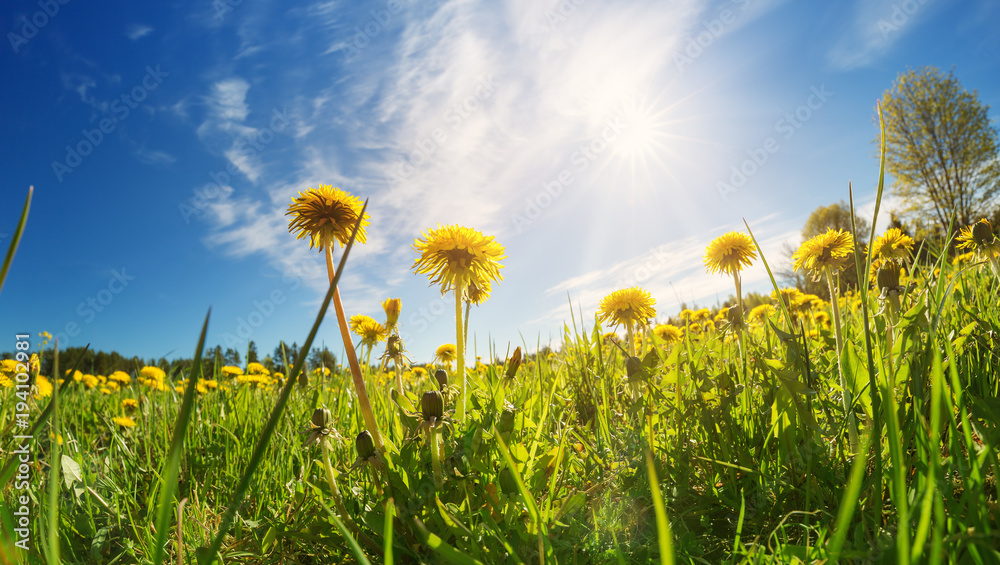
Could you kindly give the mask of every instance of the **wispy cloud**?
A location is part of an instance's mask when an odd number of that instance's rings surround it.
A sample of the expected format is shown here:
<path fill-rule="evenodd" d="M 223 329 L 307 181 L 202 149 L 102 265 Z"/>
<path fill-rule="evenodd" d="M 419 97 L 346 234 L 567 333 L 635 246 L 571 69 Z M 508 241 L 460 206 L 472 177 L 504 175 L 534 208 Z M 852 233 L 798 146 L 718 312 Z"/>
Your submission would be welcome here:
<path fill-rule="evenodd" d="M 125 33 L 130 40 L 135 41 L 149 34 L 153 31 L 153 28 L 146 25 L 135 23 L 127 25 Z"/>
<path fill-rule="evenodd" d="M 144 148 L 140 148 L 136 150 L 136 155 L 142 163 L 146 164 L 163 166 L 176 162 L 176 157 L 167 152 L 159 150 L 148 150 Z"/>
<path fill-rule="evenodd" d="M 848 70 L 869 65 L 888 52 L 896 42 L 919 26 L 920 22 L 928 17 L 934 0 L 856 0 L 852 9 L 853 17 L 846 31 L 828 53 L 828 59 L 834 67 L 844 70 Z"/>

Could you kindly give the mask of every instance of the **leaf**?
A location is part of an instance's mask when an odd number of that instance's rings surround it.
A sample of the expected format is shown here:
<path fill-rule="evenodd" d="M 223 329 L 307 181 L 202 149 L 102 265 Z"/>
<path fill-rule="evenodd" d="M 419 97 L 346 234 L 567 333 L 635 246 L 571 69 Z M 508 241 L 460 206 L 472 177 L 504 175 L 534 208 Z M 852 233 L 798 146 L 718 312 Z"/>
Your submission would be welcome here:
<path fill-rule="evenodd" d="M 82 474 L 80 465 L 70 456 L 63 454 L 61 458 L 63 477 L 64 484 L 68 490 L 75 482 L 82 482 Z"/>

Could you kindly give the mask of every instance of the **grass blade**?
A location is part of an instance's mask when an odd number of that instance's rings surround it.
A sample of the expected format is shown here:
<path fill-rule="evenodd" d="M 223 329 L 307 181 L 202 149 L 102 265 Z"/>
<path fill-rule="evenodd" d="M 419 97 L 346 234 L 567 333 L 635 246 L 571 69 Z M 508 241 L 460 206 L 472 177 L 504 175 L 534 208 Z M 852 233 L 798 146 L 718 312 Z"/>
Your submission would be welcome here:
<path fill-rule="evenodd" d="M 173 500 L 176 491 L 184 440 L 193 413 L 194 397 L 202 368 L 201 360 L 211 311 L 209 310 L 203 324 L 181 406 L 175 424 L 162 487 L 159 498 L 156 525 L 156 535 L 153 551 L 153 563 L 160 565 L 165 558 L 165 546 L 170 522 L 173 515 Z"/>
<path fill-rule="evenodd" d="M 234 491 L 233 496 L 222 518 L 218 529 L 209 548 L 199 548 L 199 562 L 207 565 L 213 561 L 221 548 L 223 539 L 233 524 L 237 510 L 242 503 L 249 489 L 252 477 L 263 460 L 264 454 L 287 404 L 292 390 L 302 370 L 315 337 L 329 307 L 361 224 L 368 202 L 366 200 L 343 253 L 340 261 L 315 321 L 307 338 L 301 348 L 292 371 L 286 377 L 286 382 L 253 451 L 248 465 Z"/>
<path fill-rule="evenodd" d="M 660 561 L 662 565 L 673 565 L 674 558 L 671 532 L 657 478 L 651 452 L 646 448 L 645 453 L 646 465 L 655 512 L 658 536 L 658 542 L 660 553 Z"/>
<path fill-rule="evenodd" d="M 828 548 L 829 555 L 835 560 L 839 558 L 858 502 L 858 496 L 862 486 L 867 458 L 867 454 L 872 433 L 862 435 L 861 444 L 852 464 L 850 478 L 841 501 L 833 537 Z"/>
<path fill-rule="evenodd" d="M 6 255 L 0 271 L 0 290 L 1 292 L 6 277 L 22 236 L 27 219 L 33 192 L 33 186 L 29 188 L 21 216 Z"/>

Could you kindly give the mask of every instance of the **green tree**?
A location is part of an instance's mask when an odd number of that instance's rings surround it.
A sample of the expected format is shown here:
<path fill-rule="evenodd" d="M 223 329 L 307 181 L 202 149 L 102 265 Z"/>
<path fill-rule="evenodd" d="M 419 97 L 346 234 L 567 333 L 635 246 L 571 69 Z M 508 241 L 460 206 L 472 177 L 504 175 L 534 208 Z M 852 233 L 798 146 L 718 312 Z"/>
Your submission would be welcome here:
<path fill-rule="evenodd" d="M 855 214 L 854 220 L 859 234 L 853 234 L 849 204 L 843 201 L 825 206 L 820 206 L 811 213 L 803 227 L 801 234 L 803 242 L 830 229 L 852 232 L 856 245 L 863 254 L 871 223 Z M 783 245 L 784 265 L 776 269 L 776 273 L 784 284 L 797 288 L 803 292 L 817 295 L 829 300 L 829 291 L 825 282 L 815 281 L 805 273 L 792 269 L 792 254 L 798 249 L 787 242 Z M 850 266 L 839 273 L 841 288 L 857 288 L 857 271 Z"/>
<path fill-rule="evenodd" d="M 884 93 L 882 102 L 886 134 L 886 170 L 894 179 L 893 190 L 904 202 L 905 210 L 910 216 L 931 218 L 941 234 L 946 232 L 954 215 L 957 228 L 967 225 L 991 213 L 1000 183 L 1000 161 L 998 157 L 997 130 L 991 125 L 988 115 L 989 106 L 980 102 L 976 91 L 968 92 L 958 83 L 953 70 L 946 74 L 932 66 L 901 73 L 891 88 Z"/>

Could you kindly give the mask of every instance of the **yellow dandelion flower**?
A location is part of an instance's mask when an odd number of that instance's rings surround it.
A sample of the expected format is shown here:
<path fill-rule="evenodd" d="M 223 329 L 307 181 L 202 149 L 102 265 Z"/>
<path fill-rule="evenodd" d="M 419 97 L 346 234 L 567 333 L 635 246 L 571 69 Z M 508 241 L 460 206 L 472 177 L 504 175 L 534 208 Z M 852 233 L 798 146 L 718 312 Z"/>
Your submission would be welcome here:
<path fill-rule="evenodd" d="M 40 361 L 38 355 L 34 353 L 31 354 L 28 364 L 29 372 L 36 375 L 40 372 Z"/>
<path fill-rule="evenodd" d="M 93 375 L 87 374 L 82 375 L 82 382 L 88 389 L 92 389 L 98 386 L 100 383 L 99 379 Z"/>
<path fill-rule="evenodd" d="M 20 363 L 13 359 L 4 359 L 0 361 L 0 374 L 3 374 L 12 377 L 19 373 L 18 366 Z"/>
<path fill-rule="evenodd" d="M 739 273 L 743 268 L 751 265 L 756 256 L 754 244 L 750 236 L 742 232 L 731 231 L 720 236 L 713 240 L 707 248 L 703 260 L 709 273 L 721 273 L 732 275 Z"/>
<path fill-rule="evenodd" d="M 655 301 L 649 292 L 639 287 L 633 287 L 614 291 L 602 299 L 597 317 L 602 323 L 611 322 L 614 326 L 623 325 L 630 327 L 636 324 L 645 325 L 649 319 L 655 317 Z"/>
<path fill-rule="evenodd" d="M 420 256 L 414 263 L 412 268 L 416 274 L 427 274 L 433 284 L 441 284 L 442 295 L 456 287 L 464 288 L 471 282 L 483 289 L 489 289 L 490 281 L 498 282 L 502 280 L 500 260 L 505 258 L 503 246 L 495 240 L 494 236 L 485 236 L 477 230 L 456 225 L 439 226 L 422 233 L 423 238 L 416 238 L 413 248 Z"/>
<path fill-rule="evenodd" d="M 607 332 L 602 335 L 602 341 L 605 345 L 620 344 L 621 340 L 617 333 L 613 332 Z"/>
<path fill-rule="evenodd" d="M 491 290 L 491 286 L 488 280 L 480 282 L 470 281 L 465 290 L 465 299 L 469 302 L 478 305 L 484 304 L 488 300 Z"/>
<path fill-rule="evenodd" d="M 878 257 L 884 259 L 904 259 L 908 257 L 912 248 L 914 241 L 911 237 L 905 234 L 898 228 L 891 228 L 876 239 L 869 249 L 869 253 L 874 257 Z"/>
<path fill-rule="evenodd" d="M 112 417 L 112 421 L 118 426 L 122 428 L 133 428 L 137 425 L 133 418 L 126 416 Z"/>
<path fill-rule="evenodd" d="M 386 315 L 386 320 L 385 327 L 390 331 L 396 327 L 401 310 L 401 298 L 387 298 L 381 303 Z"/>
<path fill-rule="evenodd" d="M 958 247 L 963 249 L 976 250 L 982 250 L 995 244 L 996 239 L 991 222 L 987 219 L 983 219 L 972 225 L 962 228 L 958 237 Z"/>
<path fill-rule="evenodd" d="M 311 248 L 324 249 L 333 247 L 335 241 L 345 246 L 363 208 L 363 201 L 347 192 L 335 187 L 320 184 L 318 189 L 309 188 L 307 192 L 299 192 L 299 197 L 294 197 L 285 215 L 293 216 L 289 224 L 289 232 L 295 234 L 297 239 L 309 237 Z M 366 241 L 365 227 L 370 224 L 369 216 L 366 212 L 355 240 L 360 244 Z"/>
<path fill-rule="evenodd" d="M 0 372 L 0 387 L 5 388 L 9 388 L 13 387 L 14 383 L 4 372 Z"/>
<path fill-rule="evenodd" d="M 256 362 L 252 362 L 247 365 L 246 373 L 249 375 L 269 375 L 270 371 L 265 367 L 261 364 Z"/>
<path fill-rule="evenodd" d="M 242 368 L 235 366 L 224 366 L 219 370 L 224 376 L 229 377 L 233 377 L 238 376 L 243 374 Z"/>
<path fill-rule="evenodd" d="M 161 382 L 165 379 L 166 376 L 163 370 L 158 367 L 152 366 L 144 366 L 140 371 L 140 376 L 148 380 L 153 380 Z"/>
<path fill-rule="evenodd" d="M 133 410 L 138 408 L 138 400 L 133 398 L 126 398 L 121 401 L 121 406 L 123 410 Z"/>
<path fill-rule="evenodd" d="M 352 332 L 362 338 L 362 343 L 370 347 L 378 343 L 386 340 L 387 334 L 386 328 L 381 324 L 369 316 L 360 314 L 351 317 L 349 323 Z"/>
<path fill-rule="evenodd" d="M 829 326 L 830 322 L 830 317 L 828 313 L 824 311 L 818 311 L 813 314 L 813 316 L 816 322 L 824 326 Z"/>
<path fill-rule="evenodd" d="M 131 376 L 123 371 L 114 371 L 109 377 L 110 380 L 114 382 L 119 383 L 122 385 L 127 385 L 131 383 Z"/>
<path fill-rule="evenodd" d="M 750 319 L 758 322 L 762 322 L 767 319 L 770 315 L 774 313 L 776 309 L 774 305 L 770 304 L 761 304 L 750 310 L 749 315 Z"/>
<path fill-rule="evenodd" d="M 832 271 L 839 271 L 847 262 L 854 250 L 854 240 L 851 233 L 841 230 L 835 230 L 831 228 L 827 232 L 818 235 L 804 242 L 792 256 L 794 269 L 808 271 L 818 280 L 820 275 L 828 269 Z"/>
<path fill-rule="evenodd" d="M 435 358 L 439 360 L 443 363 L 450 363 L 455 360 L 457 352 L 457 348 L 455 344 L 449 344 L 443 344 L 436 349 Z"/>
<path fill-rule="evenodd" d="M 659 324 L 653 330 L 656 335 L 662 340 L 668 343 L 672 343 L 681 340 L 683 337 L 683 329 L 670 324 Z"/>
<path fill-rule="evenodd" d="M 694 311 L 690 320 L 696 322 L 709 320 L 711 317 L 711 313 L 710 309 L 706 308 L 702 308 Z"/>
<path fill-rule="evenodd" d="M 428 374 L 426 370 L 422 367 L 415 367 L 411 369 L 411 371 L 414 379 L 417 380 L 425 378 Z"/>
<path fill-rule="evenodd" d="M 51 382 L 46 376 L 38 375 L 35 381 L 35 398 L 42 398 L 51 396 L 53 391 L 53 386 Z"/>

